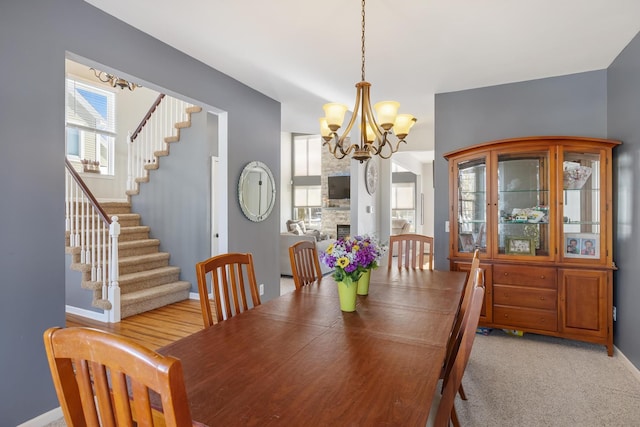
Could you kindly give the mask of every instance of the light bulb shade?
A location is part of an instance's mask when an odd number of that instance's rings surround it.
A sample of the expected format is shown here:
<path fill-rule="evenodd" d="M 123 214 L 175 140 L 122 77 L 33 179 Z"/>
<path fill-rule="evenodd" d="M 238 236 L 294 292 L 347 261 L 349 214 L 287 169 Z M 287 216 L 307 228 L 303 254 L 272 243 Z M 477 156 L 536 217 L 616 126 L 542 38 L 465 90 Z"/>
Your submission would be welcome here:
<path fill-rule="evenodd" d="M 375 104 L 374 109 L 376 113 L 376 119 L 379 125 L 386 130 L 390 129 L 393 125 L 395 121 L 400 105 L 397 101 L 383 101 Z"/>
<path fill-rule="evenodd" d="M 324 137 L 330 137 L 331 133 L 331 130 L 328 125 L 326 116 L 324 117 L 319 119 L 321 136 Z"/>
<path fill-rule="evenodd" d="M 410 130 L 412 126 L 416 123 L 417 119 L 413 116 L 409 114 L 399 114 L 396 118 L 393 128 L 395 133 L 398 138 L 403 139 L 408 135 Z"/>
<path fill-rule="evenodd" d="M 323 106 L 323 110 L 325 111 L 325 116 L 327 123 L 328 127 L 333 131 L 335 131 L 341 127 L 344 120 L 345 114 L 348 108 L 346 105 L 338 103 L 328 103 Z"/>

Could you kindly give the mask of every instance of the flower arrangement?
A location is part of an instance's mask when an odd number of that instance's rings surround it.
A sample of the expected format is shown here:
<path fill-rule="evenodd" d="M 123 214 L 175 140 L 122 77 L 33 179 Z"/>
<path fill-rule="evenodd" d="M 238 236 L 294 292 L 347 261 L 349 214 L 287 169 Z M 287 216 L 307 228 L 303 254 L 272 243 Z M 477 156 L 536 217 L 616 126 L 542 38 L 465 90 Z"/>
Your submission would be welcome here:
<path fill-rule="evenodd" d="M 339 239 L 329 246 L 326 251 L 321 253 L 320 258 L 323 263 L 328 267 L 334 269 L 333 278 L 338 282 L 357 282 L 363 272 L 378 266 L 378 261 L 384 253 L 384 247 L 373 238 L 366 235 Z"/>

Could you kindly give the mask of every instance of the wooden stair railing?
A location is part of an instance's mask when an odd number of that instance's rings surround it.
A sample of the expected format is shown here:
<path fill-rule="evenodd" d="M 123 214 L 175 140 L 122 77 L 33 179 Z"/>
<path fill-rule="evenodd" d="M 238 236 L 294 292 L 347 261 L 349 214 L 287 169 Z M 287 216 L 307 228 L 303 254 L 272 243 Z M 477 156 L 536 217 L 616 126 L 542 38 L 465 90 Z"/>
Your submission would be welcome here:
<path fill-rule="evenodd" d="M 100 291 L 101 298 L 94 298 L 93 305 L 105 310 L 105 321 L 114 323 L 120 321 L 120 297 L 118 259 L 118 240 L 120 232 L 120 226 L 117 215 L 109 218 L 69 160 L 65 157 L 65 225 L 69 240 L 69 247 L 73 248 L 78 247 L 80 251 L 80 263 L 90 266 L 90 279 L 93 286 Z"/>
<path fill-rule="evenodd" d="M 127 195 L 137 194 L 137 187 L 139 183 L 148 181 L 147 170 L 157 168 L 158 157 L 168 155 L 168 143 L 179 141 L 181 128 L 190 126 L 190 113 L 194 111 L 194 105 L 178 99 L 160 94 L 133 133 L 128 137 L 128 166 Z M 197 111 L 201 111 L 198 106 Z"/>

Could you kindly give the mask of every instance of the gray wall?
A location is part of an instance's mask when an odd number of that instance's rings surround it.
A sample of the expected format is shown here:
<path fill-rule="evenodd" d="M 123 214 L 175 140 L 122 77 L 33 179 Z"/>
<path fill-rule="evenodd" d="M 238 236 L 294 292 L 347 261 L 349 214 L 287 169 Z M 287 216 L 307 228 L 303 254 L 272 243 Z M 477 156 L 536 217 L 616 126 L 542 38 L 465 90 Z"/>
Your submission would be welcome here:
<path fill-rule="evenodd" d="M 132 211 L 141 214 L 141 223 L 150 227 L 150 238 L 160 239 L 160 251 L 171 253 L 170 264 L 181 268 L 180 280 L 192 282 L 191 292 L 198 293 L 195 264 L 210 257 L 210 186 L 210 158 L 217 150 L 217 141 L 208 138 L 207 114 L 204 110 L 191 116 L 191 127 L 180 130 L 180 142 L 170 143 L 170 156 L 160 158 L 160 169 L 149 171 L 149 182 L 140 184 L 140 191 L 138 195 L 131 197 Z"/>
<path fill-rule="evenodd" d="M 637 35 L 608 69 L 608 138 L 621 140 L 623 144 L 614 150 L 614 235 L 615 261 L 619 269 L 614 275 L 614 303 L 617 308 L 617 321 L 614 325 L 614 343 L 636 367 L 640 367 L 640 334 L 637 329 L 640 324 L 640 312 L 637 308 L 637 304 L 640 300 L 640 266 L 638 252 L 638 242 L 640 238 L 640 188 L 640 122 L 638 117 L 640 110 L 640 36 Z"/>
<path fill-rule="evenodd" d="M 64 197 L 64 99 L 65 55 L 68 51 L 125 73 L 124 77 L 140 77 L 172 92 L 228 112 L 228 192 L 233 196 L 241 169 L 250 160 L 261 160 L 272 169 L 279 185 L 280 155 L 280 104 L 79 0 L 0 2 L 0 141 L 2 152 L 0 156 L 0 261 L 3 295 L 0 301 L 0 333 L 3 343 L 0 347 L 0 426 L 16 425 L 59 406 L 50 377 L 42 342 L 42 331 L 51 326 L 65 324 Z M 266 285 L 266 300 L 278 294 L 279 282 L 278 264 L 279 202 L 269 219 L 261 224 L 244 219 L 237 201 L 230 201 L 227 214 L 229 223 L 229 251 L 247 251 L 264 248 L 256 258 L 257 273 Z"/>
<path fill-rule="evenodd" d="M 442 154 L 447 152 L 486 141 L 532 135 L 574 135 L 607 138 L 606 107 L 606 70 L 571 75 L 450 93 L 437 94 L 435 98 L 435 173 L 434 177 L 435 191 L 434 200 L 435 268 L 448 269 L 448 249 L 449 233 L 445 233 L 445 223 L 448 219 L 449 196 L 447 163 Z"/>

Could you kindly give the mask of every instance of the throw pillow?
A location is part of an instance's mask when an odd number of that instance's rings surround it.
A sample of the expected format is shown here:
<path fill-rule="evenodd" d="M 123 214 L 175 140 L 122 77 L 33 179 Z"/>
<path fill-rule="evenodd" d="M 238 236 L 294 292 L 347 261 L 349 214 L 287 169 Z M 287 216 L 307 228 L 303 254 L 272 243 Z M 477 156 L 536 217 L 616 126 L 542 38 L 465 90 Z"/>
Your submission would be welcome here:
<path fill-rule="evenodd" d="M 294 234 L 298 235 L 302 235 L 303 233 L 302 229 L 300 227 L 296 222 L 295 224 L 291 224 L 290 228 L 292 229 L 290 231 Z"/>
<path fill-rule="evenodd" d="M 288 220 L 287 223 L 286 222 L 289 231 L 293 231 L 296 224 L 299 226 L 302 231 L 303 235 L 306 231 L 306 227 L 304 223 L 304 221 L 298 220 Z"/>

